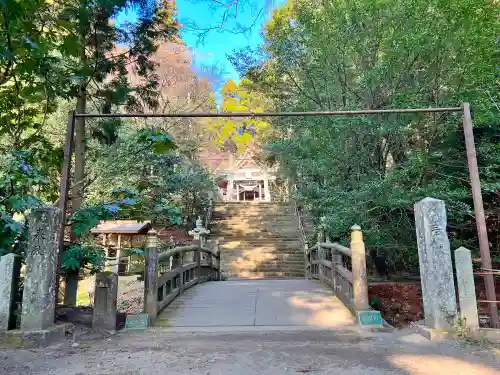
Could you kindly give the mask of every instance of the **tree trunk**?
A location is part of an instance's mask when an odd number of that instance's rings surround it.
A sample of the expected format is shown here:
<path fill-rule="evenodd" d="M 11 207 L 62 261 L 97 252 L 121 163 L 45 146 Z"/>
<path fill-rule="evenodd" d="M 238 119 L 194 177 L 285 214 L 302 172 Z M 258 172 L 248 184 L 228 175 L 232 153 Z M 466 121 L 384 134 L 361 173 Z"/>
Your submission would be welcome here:
<path fill-rule="evenodd" d="M 74 179 L 73 183 L 75 186 L 72 192 L 71 208 L 70 212 L 75 213 L 81 207 L 84 196 L 85 163 L 85 118 L 75 118 L 75 156 Z M 64 296 L 64 304 L 73 306 L 76 305 L 76 301 L 78 285 L 78 275 L 71 274 L 67 276 Z M 86 108 L 87 94 L 86 92 L 87 80 L 80 82 L 76 105 L 76 113 L 86 113 Z M 87 26 L 81 17 L 79 28 L 80 37 L 82 42 L 80 53 L 81 66 L 84 66 L 86 62 L 85 35 L 86 37 Z M 86 0 L 81 3 L 81 7 L 82 15 L 86 5 Z M 72 232 L 70 240 L 75 241 L 75 237 Z"/>
<path fill-rule="evenodd" d="M 84 183 L 78 183 L 85 178 L 85 118 L 77 118 L 75 122 L 75 159 L 74 180 L 74 184 L 77 184 L 72 192 L 71 208 L 71 212 L 74 213 L 81 207 L 83 201 L 84 191 Z M 77 300 L 78 278 L 78 273 L 73 274 L 68 274 L 66 277 L 64 297 L 64 305 L 75 306 Z M 86 95 L 85 88 L 82 84 L 77 100 L 76 113 L 84 113 L 86 109 Z M 75 242 L 75 236 L 71 233 L 71 240 Z"/>

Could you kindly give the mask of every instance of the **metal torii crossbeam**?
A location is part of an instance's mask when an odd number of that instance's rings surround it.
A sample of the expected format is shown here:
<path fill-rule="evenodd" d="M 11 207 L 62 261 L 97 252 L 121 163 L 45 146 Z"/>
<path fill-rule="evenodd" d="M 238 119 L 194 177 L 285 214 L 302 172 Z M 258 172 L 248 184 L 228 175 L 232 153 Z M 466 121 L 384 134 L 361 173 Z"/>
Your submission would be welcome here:
<path fill-rule="evenodd" d="M 407 113 L 438 113 L 461 112 L 462 114 L 469 173 L 475 212 L 476 222 L 480 248 L 482 268 L 487 270 L 492 268 L 483 203 L 481 191 L 476 152 L 473 133 L 473 127 L 469 103 L 465 103 L 460 107 L 439 107 L 404 109 L 398 109 L 339 111 L 282 112 L 199 112 L 187 113 L 183 112 L 175 113 L 122 113 L 106 114 L 78 113 L 70 111 L 68 117 L 68 123 L 60 188 L 59 206 L 64 216 L 66 214 L 72 156 L 74 145 L 74 127 L 76 118 L 243 118 L 266 117 L 317 117 L 350 116 Z M 494 279 L 492 274 L 486 274 L 485 277 L 486 294 L 489 301 L 489 311 L 490 321 L 495 329 L 498 325 L 498 315 Z M 63 245 L 64 235 L 64 226 L 62 226 L 59 238 L 61 250 Z"/>

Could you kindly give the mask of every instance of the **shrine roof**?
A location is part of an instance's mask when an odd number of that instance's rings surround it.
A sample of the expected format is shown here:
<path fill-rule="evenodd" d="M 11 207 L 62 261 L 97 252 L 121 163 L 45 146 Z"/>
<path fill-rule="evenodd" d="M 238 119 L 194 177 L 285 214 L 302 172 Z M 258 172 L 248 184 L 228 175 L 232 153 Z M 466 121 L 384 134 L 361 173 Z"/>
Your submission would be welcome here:
<path fill-rule="evenodd" d="M 96 234 L 127 234 L 131 235 L 138 234 L 144 234 L 148 232 L 152 227 L 151 222 L 147 221 L 143 222 L 139 222 L 132 220 L 115 220 L 111 221 L 103 221 L 91 230 L 91 233 Z"/>

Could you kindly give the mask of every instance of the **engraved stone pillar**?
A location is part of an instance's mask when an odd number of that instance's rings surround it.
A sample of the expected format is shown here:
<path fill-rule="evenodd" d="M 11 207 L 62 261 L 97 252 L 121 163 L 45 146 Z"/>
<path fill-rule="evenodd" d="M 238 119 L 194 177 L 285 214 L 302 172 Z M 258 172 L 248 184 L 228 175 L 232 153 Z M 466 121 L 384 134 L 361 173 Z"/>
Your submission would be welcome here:
<path fill-rule="evenodd" d="M 446 330 L 452 328 L 457 311 L 450 247 L 446 229 L 447 222 L 445 205 L 444 201 L 432 198 L 426 198 L 415 204 L 415 217 L 421 279 L 425 319 L 425 325 L 431 329 Z"/>
<path fill-rule="evenodd" d="M 112 332 L 116 330 L 117 301 L 118 283 L 118 275 L 111 272 L 103 272 L 96 274 L 94 299 L 92 327 L 94 329 L 99 329 Z"/>
<path fill-rule="evenodd" d="M 28 241 L 26 259 L 26 276 L 24 280 L 24 285 L 22 307 L 21 329 L 27 331 L 39 331 L 48 329 L 54 325 L 55 311 L 55 297 L 56 273 L 58 260 L 59 238 L 59 233 L 61 222 L 61 211 L 55 207 L 44 207 L 33 210 L 28 219 Z"/>
<path fill-rule="evenodd" d="M 19 284 L 19 280 L 21 267 L 21 257 L 12 253 L 0 257 L 0 331 L 4 331 L 15 328 L 15 318 L 14 314 L 15 306 L 15 298 Z"/>

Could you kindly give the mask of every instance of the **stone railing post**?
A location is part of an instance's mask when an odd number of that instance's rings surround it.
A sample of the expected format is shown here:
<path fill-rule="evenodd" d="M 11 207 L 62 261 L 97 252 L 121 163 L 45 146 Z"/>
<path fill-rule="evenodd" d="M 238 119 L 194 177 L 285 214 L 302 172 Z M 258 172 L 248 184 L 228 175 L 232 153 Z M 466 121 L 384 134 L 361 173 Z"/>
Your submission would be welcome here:
<path fill-rule="evenodd" d="M 197 273 L 197 283 L 201 283 L 201 248 L 204 243 L 204 236 L 209 235 L 210 231 L 203 227 L 203 221 L 200 216 L 196 221 L 196 227 L 191 231 L 189 231 L 189 235 L 193 235 L 193 241 L 198 247 L 195 253 L 195 258 Z"/>
<path fill-rule="evenodd" d="M 216 281 L 220 281 L 221 279 L 221 261 L 220 246 L 220 242 L 221 241 L 217 240 L 215 242 L 215 252 L 217 255 L 216 259 L 217 263 L 216 276 Z"/>
<path fill-rule="evenodd" d="M 332 266 L 332 279 L 333 277 L 332 283 L 334 292 L 337 293 L 337 287 L 338 289 L 337 282 L 337 265 L 341 265 L 343 264 L 342 260 L 343 262 L 342 254 L 341 254 L 337 251 L 333 249 L 332 250 L 331 258 Z"/>
<path fill-rule="evenodd" d="M 0 331 L 4 331 L 15 328 L 15 318 L 14 314 L 15 306 L 15 299 L 19 285 L 20 272 L 21 268 L 21 257 L 12 253 L 0 257 Z"/>
<path fill-rule="evenodd" d="M 157 317 L 158 289 L 158 233 L 152 229 L 148 231 L 147 238 L 147 248 L 144 279 L 144 313 L 149 315 L 150 324 L 153 325 Z"/>
<path fill-rule="evenodd" d="M 304 245 L 304 257 L 305 275 L 305 279 L 310 279 L 310 263 L 309 259 L 310 257 L 309 252 L 308 245 L 306 242 Z"/>
<path fill-rule="evenodd" d="M 50 328 L 54 325 L 55 311 L 55 295 L 59 245 L 59 231 L 62 224 L 61 211 L 56 207 L 49 206 L 33 210 L 28 219 L 28 243 L 26 251 L 26 276 L 24 280 L 24 285 L 22 307 L 21 330 L 28 331 L 42 331 Z"/>
<path fill-rule="evenodd" d="M 421 280 L 425 319 L 425 325 L 431 329 L 448 330 L 452 328 L 457 314 L 456 298 L 453 275 L 450 247 L 446 229 L 447 223 L 445 205 L 444 201 L 428 197 L 415 204 L 414 208 Z"/>
<path fill-rule="evenodd" d="M 324 230 L 320 229 L 317 236 L 317 242 L 318 248 L 317 252 L 318 256 L 318 260 L 323 260 L 324 258 L 323 250 L 321 246 L 321 244 L 324 240 Z M 318 275 L 320 280 L 322 280 L 323 276 L 323 269 L 322 264 L 318 264 Z"/>
<path fill-rule="evenodd" d="M 106 272 L 96 273 L 94 296 L 92 328 L 112 332 L 116 331 L 117 315 L 117 304 L 118 282 L 118 274 L 107 271 Z"/>
<path fill-rule="evenodd" d="M 456 272 L 459 295 L 460 316 L 464 320 L 466 328 L 470 331 L 475 331 L 479 329 L 479 323 L 475 287 L 472 263 L 471 253 L 468 249 L 461 247 L 455 251 L 455 260 Z"/>
<path fill-rule="evenodd" d="M 184 291 L 184 257 L 182 256 L 180 257 L 179 272 L 179 294 L 182 294 Z"/>
<path fill-rule="evenodd" d="M 353 284 L 354 304 L 354 308 L 356 312 L 370 309 L 368 298 L 368 287 L 366 265 L 366 255 L 361 226 L 355 225 L 351 229 L 351 240 L 350 245 L 352 253 L 352 272 Z"/>

